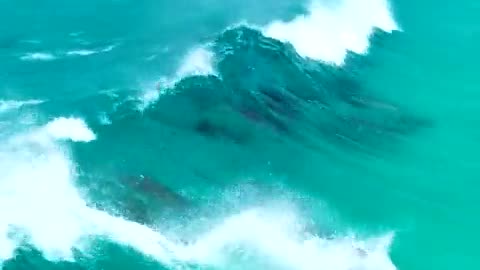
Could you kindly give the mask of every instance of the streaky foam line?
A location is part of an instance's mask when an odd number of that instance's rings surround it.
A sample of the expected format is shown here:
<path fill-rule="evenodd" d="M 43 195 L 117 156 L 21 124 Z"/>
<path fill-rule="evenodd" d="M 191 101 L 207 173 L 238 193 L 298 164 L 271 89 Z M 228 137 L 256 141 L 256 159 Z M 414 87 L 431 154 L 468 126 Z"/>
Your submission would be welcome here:
<path fill-rule="evenodd" d="M 32 99 L 30 100 L 0 100 L 0 113 L 18 109 L 25 106 L 36 105 L 40 104 L 46 101 L 42 100 Z"/>

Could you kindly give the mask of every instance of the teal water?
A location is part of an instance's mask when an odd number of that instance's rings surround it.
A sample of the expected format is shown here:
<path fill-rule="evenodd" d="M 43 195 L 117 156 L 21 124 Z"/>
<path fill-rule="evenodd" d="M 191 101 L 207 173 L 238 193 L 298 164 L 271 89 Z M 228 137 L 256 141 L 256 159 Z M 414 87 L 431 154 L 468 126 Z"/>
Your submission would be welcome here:
<path fill-rule="evenodd" d="M 480 5 L 468 0 L 448 4 L 431 1 L 338 0 L 320 1 L 152 1 L 148 0 L 56 1 L 0 0 L 0 206 L 0 265 L 5 269 L 356 269 L 478 269 L 479 212 L 477 151 L 480 147 L 476 68 L 480 29 L 477 17 Z"/>

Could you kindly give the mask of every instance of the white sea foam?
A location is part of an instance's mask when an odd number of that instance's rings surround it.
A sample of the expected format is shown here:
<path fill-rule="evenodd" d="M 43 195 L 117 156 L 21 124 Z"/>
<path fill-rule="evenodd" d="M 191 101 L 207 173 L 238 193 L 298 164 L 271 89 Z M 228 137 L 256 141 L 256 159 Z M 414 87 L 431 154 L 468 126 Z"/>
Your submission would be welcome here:
<path fill-rule="evenodd" d="M 50 122 L 43 128 L 46 134 L 50 136 L 55 139 L 66 140 L 71 140 L 75 142 L 88 142 L 96 139 L 96 135 L 91 131 L 83 120 L 78 118 L 71 118 L 59 117 L 61 118 L 56 118 Z"/>
<path fill-rule="evenodd" d="M 97 211 L 91 212 L 90 216 L 96 225 L 93 232 L 109 236 L 112 240 L 131 247 L 169 266 L 188 265 L 200 265 L 213 267 L 217 269 L 227 269 L 232 262 L 242 264 L 244 269 L 258 269 L 261 264 L 268 268 L 310 270 L 318 269 L 337 270 L 363 269 L 368 270 L 396 270 L 389 257 L 389 247 L 393 237 L 393 233 L 388 233 L 383 236 L 360 240 L 349 237 L 339 237 L 331 239 L 325 239 L 305 233 L 299 225 L 301 219 L 297 214 L 286 209 L 281 209 L 274 210 L 269 207 L 258 207 L 248 209 L 236 214 L 229 215 L 212 223 L 208 230 L 195 236 L 187 243 L 169 239 L 160 233 L 139 224 L 112 217 Z"/>
<path fill-rule="evenodd" d="M 103 112 L 99 114 L 98 119 L 100 123 L 100 124 L 104 125 L 108 125 L 112 124 L 112 122 L 108 115 L 106 114 L 108 113 Z"/>
<path fill-rule="evenodd" d="M 109 52 L 113 50 L 113 49 L 117 47 L 117 45 L 110 45 L 100 50 L 102 52 Z"/>
<path fill-rule="evenodd" d="M 183 60 L 181 65 L 177 72 L 177 77 L 182 78 L 187 76 L 200 75 L 204 75 L 215 74 L 215 71 L 213 67 L 214 54 L 207 49 L 202 47 L 198 47 L 190 51 Z"/>
<path fill-rule="evenodd" d="M 82 49 L 78 49 L 80 50 L 73 50 L 66 52 L 66 55 L 73 56 L 86 56 L 98 53 L 98 51 L 92 50 Z"/>
<path fill-rule="evenodd" d="M 154 84 L 150 86 L 143 88 L 144 90 L 140 97 L 137 99 L 139 99 L 139 103 L 138 104 L 137 109 L 142 112 L 151 105 L 153 104 L 157 101 L 161 94 L 165 92 L 165 88 L 157 88 L 156 85 L 158 84 Z"/>
<path fill-rule="evenodd" d="M 29 106 L 41 104 L 45 101 L 41 100 L 31 99 L 33 100 L 0 100 L 0 113 L 18 109 L 25 106 Z"/>
<path fill-rule="evenodd" d="M 55 140 L 69 137 L 73 140 L 81 140 L 86 141 L 91 139 L 91 134 L 85 136 L 86 132 L 82 123 L 74 119 L 58 118 L 44 126 L 35 128 L 28 131 L 3 140 L 0 146 L 0 170 L 2 174 L 0 178 L 0 203 L 2 207 L 2 217 L 0 221 L 0 264 L 14 256 L 15 249 L 26 240 L 33 246 L 41 251 L 47 260 L 74 260 L 73 249 L 83 250 L 85 237 L 93 235 L 102 235 L 124 244 L 132 246 L 145 253 L 163 261 L 167 261 L 169 257 L 163 254 L 167 248 L 162 248 L 164 238 L 159 234 L 148 228 L 141 225 L 108 215 L 104 212 L 89 208 L 77 190 L 74 182 L 76 177 L 75 166 L 67 153 Z M 69 132 L 60 131 L 56 126 L 76 130 Z M 150 251 L 153 244 L 159 249 L 155 251 Z M 24 234 L 26 238 L 19 236 Z"/>
<path fill-rule="evenodd" d="M 238 23 L 228 28 L 244 25 L 252 28 L 259 29 L 266 36 L 291 43 L 299 54 L 303 56 L 337 65 L 342 65 L 349 51 L 361 54 L 367 53 L 369 46 L 369 39 L 376 28 L 389 32 L 399 29 L 390 10 L 387 0 L 369 0 L 365 1 L 353 0 L 344 0 L 328 1 L 312 0 L 309 5 L 308 14 L 299 16 L 288 22 L 277 20 L 263 26 L 255 26 L 245 22 Z M 157 88 L 164 89 L 171 88 L 179 81 L 188 76 L 216 74 L 214 66 L 215 55 L 205 47 L 196 47 L 188 52 L 174 75 L 160 78 Z M 140 96 L 143 109 L 149 106 L 161 95 L 161 91 L 150 88 Z"/>
<path fill-rule="evenodd" d="M 88 253 L 89 246 L 85 239 L 95 236 L 106 237 L 119 244 L 128 246 L 174 269 L 183 269 L 180 265 L 201 265 L 219 269 L 227 269 L 231 263 L 239 263 L 246 269 L 258 269 L 259 265 L 267 268 L 308 270 L 313 269 L 347 270 L 356 269 L 389 270 L 395 269 L 388 255 L 388 250 L 393 235 L 387 234 L 383 237 L 368 239 L 358 239 L 342 237 L 327 239 L 305 234 L 302 224 L 302 216 L 282 204 L 281 207 L 264 206 L 249 208 L 240 212 L 224 215 L 207 222 L 206 230 L 201 230 L 186 238 L 184 234 L 178 233 L 176 238 L 188 239 L 188 243 L 171 239 L 164 234 L 143 225 L 117 217 L 95 209 L 89 208 L 75 186 L 76 175 L 75 165 L 65 150 L 55 141 L 70 135 L 52 136 L 51 123 L 80 126 L 76 120 L 54 120 L 48 124 L 4 140 L 0 145 L 0 203 L 3 207 L 0 222 L 0 263 L 13 257 L 16 248 L 22 244 L 25 239 L 33 246 L 41 251 L 45 258 L 52 261 L 63 260 L 75 260 L 73 249 Z M 20 238 L 19 232 L 23 233 L 27 238 Z M 205 219 L 200 218 L 198 222 L 204 223 Z"/>
<path fill-rule="evenodd" d="M 159 88 L 168 88 L 173 87 L 176 83 L 185 78 L 189 76 L 198 76 L 217 75 L 214 66 L 214 53 L 209 50 L 205 47 L 195 47 L 188 52 L 182 60 L 178 68 L 175 73 L 173 77 L 163 77 L 158 83 Z"/>
<path fill-rule="evenodd" d="M 247 269 L 259 268 L 258 263 L 269 265 L 267 268 L 310 270 L 318 269 L 339 270 L 361 269 L 390 270 L 396 269 L 388 255 L 388 250 L 393 235 L 389 233 L 381 237 L 362 240 L 344 237 L 339 237 L 332 239 L 323 239 L 304 232 L 301 225 L 301 218 L 293 211 L 286 209 L 275 209 L 261 207 L 249 209 L 225 218 L 216 225 L 211 226 L 210 230 L 198 237 L 196 241 L 174 251 L 179 260 L 223 268 L 228 268 L 228 263 L 239 258 L 239 251 L 245 259 L 240 262 Z"/>
<path fill-rule="evenodd" d="M 154 85 L 149 85 L 141 89 L 147 89 L 139 96 L 140 102 L 138 109 L 142 111 L 156 101 L 161 95 L 161 94 L 168 93 L 168 90 L 174 87 L 176 83 L 185 78 L 191 76 L 198 76 L 217 75 L 214 65 L 215 57 L 214 53 L 209 50 L 205 47 L 195 47 L 189 51 L 181 61 L 178 68 L 173 76 L 161 77 L 159 81 L 154 83 Z"/>
<path fill-rule="evenodd" d="M 2 141 L 0 148 L 0 169 L 3 173 L 0 177 L 0 203 L 2 207 L 2 217 L 0 221 L 0 263 L 5 260 L 11 258 L 15 249 L 21 240 L 13 236 L 20 231 L 26 234 L 31 244 L 41 250 L 48 259 L 72 259 L 71 250 L 75 245 L 82 230 L 81 213 L 76 210 L 85 208 L 85 204 L 78 194 L 72 183 L 75 174 L 71 163 L 66 154 L 55 142 L 56 139 L 64 139 L 68 137 L 73 140 L 88 140 L 90 135 L 85 136 L 85 131 L 78 127 L 79 121 L 60 118 L 51 122 L 44 126 L 35 128 L 27 132 L 15 135 Z M 68 133 L 60 130 L 72 128 Z M 84 133 L 79 135 L 74 133 Z"/>
<path fill-rule="evenodd" d="M 48 260 L 73 260 L 72 248 L 82 248 L 81 241 L 86 236 L 103 235 L 121 244 L 127 245 L 168 265 L 194 263 L 219 268 L 228 268 L 228 262 L 239 259 L 247 269 L 254 269 L 259 261 L 274 268 L 308 270 L 313 269 L 344 270 L 357 269 L 390 270 L 395 269 L 388 255 L 392 234 L 370 239 L 356 239 L 341 237 L 326 239 L 314 236 L 306 236 L 297 226 L 301 221 L 301 216 L 293 210 L 284 209 L 280 211 L 269 207 L 253 208 L 218 218 L 218 222 L 213 222 L 207 231 L 200 232 L 187 244 L 174 241 L 147 227 L 88 207 L 75 187 L 76 174 L 75 165 L 65 150 L 55 141 L 62 140 L 85 142 L 93 141 L 96 137 L 82 119 L 61 117 L 53 120 L 46 125 L 8 139 L 0 144 L 0 204 L 3 208 L 0 223 L 0 262 L 13 257 L 14 250 L 20 243 L 12 232 L 16 230 L 24 231 L 29 237 L 30 243 L 42 251 Z M 379 0 L 368 0 L 368 2 L 348 1 L 338 6 L 328 7 L 312 3 L 311 13 L 287 23 L 275 22 L 264 28 L 264 33 L 278 39 L 291 42 L 302 55 L 339 64 L 343 62 L 347 50 L 363 53 L 368 47 L 368 36 L 375 26 L 388 31 L 397 28 L 385 5 L 377 5 L 386 2 Z M 204 48 L 192 50 L 184 59 L 173 77 L 164 79 L 159 88 L 171 86 L 186 76 L 215 74 L 213 54 Z M 145 95 L 145 101 L 151 102 L 159 98 L 159 90 L 150 90 L 150 94 Z M 53 60 L 41 53 L 22 60 Z M 238 252 L 247 253 L 247 257 L 237 256 Z M 365 250 L 365 254 L 358 251 L 357 247 Z"/>
<path fill-rule="evenodd" d="M 68 160 L 59 149 L 55 149 L 53 145 L 35 145 L 36 149 L 30 149 L 15 145 L 15 149 L 2 149 L 1 157 L 2 177 L 0 184 L 0 202 L 3 206 L 0 230 L 5 234 L 0 235 L 0 247 L 4 256 L 0 260 L 8 259 L 13 252 L 15 247 L 12 243 L 19 244 L 8 232 L 15 229 L 23 231 L 28 235 L 32 244 L 43 252 L 48 259 L 72 259 L 71 249 L 77 241 L 76 237 L 81 229 L 82 224 L 77 219 L 77 213 L 70 210 L 81 207 L 84 203 L 80 200 L 76 191 L 70 183 L 71 167 Z M 38 148 L 42 149 L 40 153 L 35 152 Z M 7 246 L 2 245 L 6 242 Z"/>
<path fill-rule="evenodd" d="M 109 46 L 99 49 L 95 50 L 91 49 L 79 49 L 67 51 L 65 54 L 68 56 L 87 56 L 96 54 L 109 52 L 113 50 L 116 46 L 117 45 L 109 45 Z"/>
<path fill-rule="evenodd" d="M 24 61 L 51 61 L 56 59 L 57 57 L 51 53 L 41 52 L 36 52 L 32 53 L 27 53 L 20 57 L 21 60 Z"/>
<path fill-rule="evenodd" d="M 292 44 L 300 55 L 314 59 L 329 62 L 338 65 L 343 64 L 348 51 L 362 54 L 368 51 L 369 45 L 369 38 L 376 27 L 388 32 L 400 29 L 392 16 L 387 0 L 368 0 L 364 1 L 356 0 L 340 0 L 332 2 L 313 0 L 310 5 L 308 14 L 299 16 L 289 22 L 275 21 L 262 28 L 264 35 Z"/>
<path fill-rule="evenodd" d="M 93 236 L 104 236 L 122 245 L 129 246 L 165 265 L 175 268 L 185 265 L 197 264 L 220 269 L 227 269 L 230 262 L 240 262 L 244 269 L 258 269 L 258 265 L 267 265 L 271 268 L 308 270 L 313 269 L 348 270 L 355 269 L 390 270 L 395 269 L 388 255 L 388 249 L 392 237 L 390 233 L 383 237 L 362 240 L 340 237 L 332 239 L 324 239 L 313 236 L 306 236 L 300 225 L 303 219 L 298 213 L 285 207 L 260 206 L 223 216 L 219 216 L 210 222 L 207 230 L 198 232 L 186 243 L 170 239 L 163 234 L 146 226 L 117 217 L 95 209 L 89 208 L 75 186 L 76 175 L 75 165 L 62 145 L 56 143 L 57 139 L 85 137 L 60 132 L 61 136 L 53 136 L 57 131 L 52 132 L 51 125 L 74 126 L 83 126 L 79 121 L 60 117 L 46 125 L 2 141 L 0 145 L 0 204 L 3 208 L 0 223 L 0 263 L 14 256 L 14 251 L 22 243 L 17 232 L 23 232 L 27 237 L 27 241 L 36 248 L 49 260 L 74 260 L 73 249 L 88 252 L 85 238 Z M 358 247 L 366 252 L 359 252 Z"/>

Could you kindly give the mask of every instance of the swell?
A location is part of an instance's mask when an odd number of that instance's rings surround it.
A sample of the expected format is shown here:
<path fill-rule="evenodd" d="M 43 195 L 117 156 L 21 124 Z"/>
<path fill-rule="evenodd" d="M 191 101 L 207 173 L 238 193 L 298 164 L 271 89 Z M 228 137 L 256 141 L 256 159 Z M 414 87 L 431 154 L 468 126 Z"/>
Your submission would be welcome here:
<path fill-rule="evenodd" d="M 292 45 L 264 36 L 260 31 L 242 26 L 225 31 L 210 43 L 189 53 L 174 78 L 162 80 L 159 88 L 147 90 L 152 96 L 131 97 L 135 92 L 108 92 L 68 105 L 70 113 L 84 116 L 98 135 L 98 140 L 87 145 L 74 146 L 77 160 L 83 171 L 95 176 L 96 180 L 87 177 L 79 180 L 90 189 L 95 202 L 102 208 L 126 208 L 114 202 L 124 191 L 124 184 L 117 179 L 137 175 L 147 175 L 174 189 L 208 186 L 225 186 L 242 176 L 263 178 L 275 171 L 288 174 L 306 166 L 302 162 L 311 152 L 316 152 L 328 159 L 339 157 L 334 152 L 342 150 L 348 154 L 365 153 L 378 155 L 391 154 L 402 146 L 402 142 L 432 125 L 430 121 L 405 109 L 391 101 L 376 96 L 364 86 L 358 74 L 367 61 L 365 56 L 351 53 L 341 67 L 300 56 Z M 113 188 L 107 195 L 98 183 L 105 183 Z M 374 38 L 378 40 L 387 33 L 377 31 Z M 291 160 L 288 155 L 296 155 L 298 160 Z M 193 61 L 193 68 L 187 65 Z M 316 169 L 315 173 L 324 175 Z"/>
<path fill-rule="evenodd" d="M 128 98 L 126 93 L 109 94 L 80 101 L 83 107 L 78 114 L 86 116 L 98 135 L 98 141 L 75 147 L 76 159 L 88 175 L 79 179 L 81 184 L 87 186 L 94 206 L 107 211 L 119 211 L 118 215 L 140 222 L 157 219 L 156 197 L 170 198 L 181 190 L 198 189 L 204 186 L 224 188 L 245 177 L 255 179 L 257 183 L 272 180 L 272 173 L 296 175 L 306 167 L 304 163 L 310 156 L 309 152 L 320 152 L 326 163 L 308 173 L 326 178 L 328 169 L 321 169 L 336 161 L 329 161 L 332 149 L 343 149 L 349 154 L 358 152 L 380 154 L 402 145 L 402 140 L 415 135 L 431 124 L 428 120 L 409 112 L 397 104 L 377 97 L 363 86 L 357 72 L 366 62 L 364 56 L 351 53 L 343 66 L 332 65 L 300 56 L 291 45 L 264 36 L 260 31 L 242 26 L 227 30 L 210 43 L 185 57 L 188 63 L 195 59 L 194 68 L 181 67 L 175 78 L 163 80 L 159 89 L 152 90 L 156 95 L 145 103 L 145 95 L 139 98 Z M 172 189 L 159 191 L 162 195 L 136 201 L 129 198 L 145 193 L 153 193 L 155 183 L 139 189 L 129 187 L 128 182 L 136 181 L 138 175 L 153 177 L 151 181 Z M 105 107 L 110 99 L 112 109 L 99 112 L 98 108 Z M 285 179 L 290 186 L 302 185 Z M 198 191 L 192 198 L 198 199 L 202 192 Z M 178 215 L 177 208 L 173 208 L 173 216 Z M 312 187 L 318 188 L 316 183 L 307 183 Z M 376 38 L 386 34 L 379 31 Z M 323 189 L 329 189 L 327 180 Z"/>
<path fill-rule="evenodd" d="M 240 209 L 230 210 L 220 209 L 229 204 L 217 199 L 225 186 L 242 178 L 253 178 L 258 186 L 262 178 L 275 182 L 291 182 L 271 173 L 275 166 L 285 173 L 302 170 L 309 156 L 293 155 L 301 152 L 291 142 L 316 150 L 329 146 L 366 151 L 383 150 L 427 126 L 429 122 L 391 102 L 377 97 L 364 88 L 356 73 L 365 59 L 361 55 L 350 54 L 343 65 L 333 65 L 307 57 L 308 53 L 299 54 L 294 46 L 266 36 L 264 32 L 243 26 L 226 30 L 209 43 L 188 55 L 173 78 L 160 80 L 160 85 L 139 98 L 128 97 L 128 91 L 96 95 L 83 99 L 58 104 L 47 102 L 38 106 L 54 115 L 81 115 L 89 124 L 74 118 L 57 118 L 40 129 L 45 145 L 32 145 L 46 156 L 42 159 L 27 146 L 23 151 L 9 173 L 8 183 L 17 194 L 11 201 L 22 206 L 17 213 L 12 210 L 1 228 L 7 244 L 3 258 L 12 258 L 18 243 L 11 243 L 8 235 L 11 225 L 18 225 L 30 231 L 32 245 L 44 253 L 48 260 L 81 260 L 85 248 L 77 242 L 92 236 L 129 246 L 171 268 L 188 268 L 191 264 L 225 270 L 233 263 L 246 264 L 246 268 L 255 268 L 264 264 L 270 267 L 309 269 L 317 267 L 319 258 L 325 266 L 335 269 L 394 269 L 388 254 L 391 235 L 380 241 L 366 239 L 372 247 L 365 254 L 352 247 L 358 242 L 333 235 L 329 238 L 317 235 L 315 227 L 309 236 L 303 236 L 309 230 L 291 228 L 313 214 L 284 208 L 274 199 L 270 209 L 264 192 L 250 202 L 226 194 Z M 202 216 L 188 204 L 186 222 L 176 209 L 171 216 L 156 217 L 155 208 L 181 201 L 183 197 L 205 206 L 211 215 Z M 205 227 L 191 233 L 173 232 L 173 238 L 162 229 L 154 230 L 159 221 L 172 222 L 174 227 L 186 223 Z M 72 145 L 76 163 L 55 141 L 65 139 L 90 143 Z M 33 212 L 41 213 L 48 210 L 59 235 L 49 230 L 49 220 L 34 218 Z M 25 202 L 33 195 L 40 204 L 33 211 Z M 88 192 L 88 204 L 77 191 L 77 184 Z M 10 149 L 1 150 L 3 160 L 12 160 Z M 137 178 L 131 175 L 145 175 L 150 182 L 136 183 Z M 38 162 L 33 171 L 24 170 L 32 159 Z M 29 190 L 30 180 L 38 178 L 42 180 Z M 152 200 L 135 198 L 146 194 L 156 197 Z M 271 239 L 280 239 L 280 247 L 271 244 Z M 283 192 L 273 192 L 272 197 L 284 197 Z M 60 230 L 67 223 L 73 231 Z M 287 195 L 287 205 L 294 204 Z M 186 196 L 176 194 L 186 190 Z M 252 263 L 248 256 L 258 259 Z M 75 171 L 77 161 L 79 172 Z"/>
<path fill-rule="evenodd" d="M 382 99 L 365 87 L 357 74 L 365 63 L 365 57 L 354 53 L 349 54 L 343 66 L 332 65 L 300 56 L 292 45 L 264 36 L 261 32 L 244 26 L 240 26 L 226 31 L 202 49 L 209 59 L 199 60 L 192 69 L 182 68 L 173 81 L 161 83 L 158 90 L 149 90 L 154 94 L 142 108 L 141 121 L 154 120 L 161 124 L 195 133 L 208 138 L 225 140 L 240 144 L 247 144 L 255 139 L 259 133 L 269 132 L 274 136 L 299 142 L 307 142 L 314 147 L 314 142 L 325 141 L 339 146 L 368 151 L 390 146 L 401 139 L 415 134 L 431 124 L 428 120 L 403 108 L 391 101 Z M 125 112 L 138 107 L 133 99 L 122 104 Z M 138 111 L 134 110 L 126 114 L 134 118 Z M 377 31 L 376 36 L 386 35 L 381 31 Z M 116 119 L 115 113 L 108 118 Z M 203 62 L 211 62 L 212 67 Z"/>

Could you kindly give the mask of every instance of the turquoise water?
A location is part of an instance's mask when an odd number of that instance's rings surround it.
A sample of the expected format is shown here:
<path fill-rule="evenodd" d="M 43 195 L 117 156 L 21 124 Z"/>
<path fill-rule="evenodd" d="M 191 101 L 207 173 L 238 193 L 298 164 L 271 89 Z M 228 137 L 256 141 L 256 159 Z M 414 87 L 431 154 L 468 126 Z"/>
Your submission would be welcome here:
<path fill-rule="evenodd" d="M 478 269 L 479 211 L 477 150 L 480 146 L 476 68 L 480 29 L 477 17 L 480 4 L 465 0 L 452 4 L 429 1 L 340 0 L 318 1 L 150 1 L 16 1 L 0 0 L 0 206 L 0 265 L 5 269 L 349 269 Z"/>

